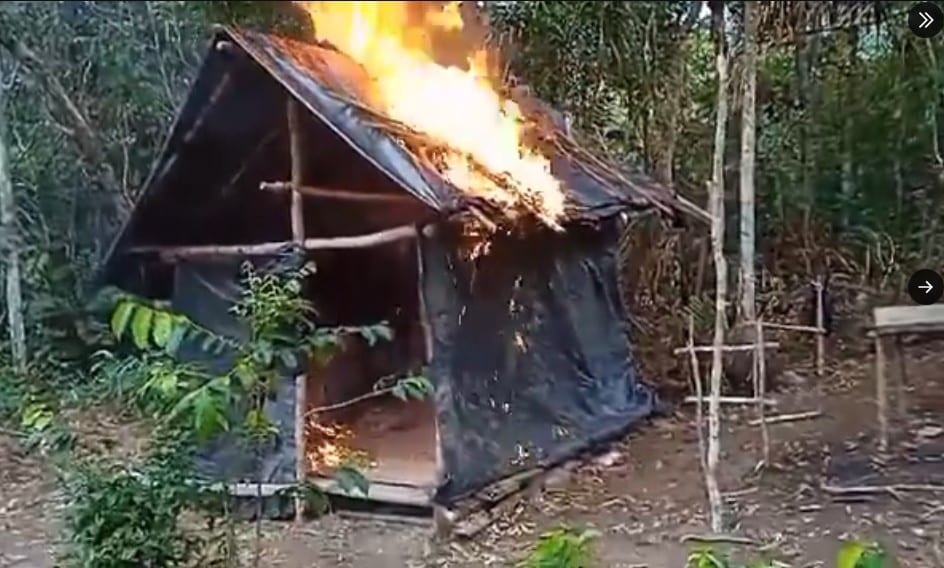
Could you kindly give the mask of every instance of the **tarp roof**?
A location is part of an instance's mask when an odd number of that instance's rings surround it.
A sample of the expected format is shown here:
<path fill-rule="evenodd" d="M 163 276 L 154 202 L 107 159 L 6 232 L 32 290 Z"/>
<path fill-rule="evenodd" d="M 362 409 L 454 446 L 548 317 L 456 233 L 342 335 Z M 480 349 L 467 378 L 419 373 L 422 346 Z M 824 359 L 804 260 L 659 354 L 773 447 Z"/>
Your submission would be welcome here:
<path fill-rule="evenodd" d="M 329 46 L 309 44 L 276 36 L 222 27 L 216 40 L 232 40 L 262 66 L 312 112 L 329 125 L 364 155 L 373 161 L 405 189 L 437 210 L 448 211 L 463 201 L 463 194 L 440 177 L 417 156 L 408 151 L 396 140 L 372 124 L 380 112 L 372 109 L 367 101 L 357 93 L 364 79 L 364 71 L 357 63 Z M 660 207 L 669 212 L 682 211 L 704 217 L 704 212 L 679 197 L 647 176 L 619 171 L 615 180 L 616 166 L 594 158 L 598 165 L 571 156 L 555 155 L 552 160 L 552 172 L 563 181 L 569 204 L 568 220 L 606 216 L 630 207 L 646 208 Z M 541 107 L 547 107 L 535 99 L 519 100 L 515 101 L 542 128 L 541 137 L 566 138 L 560 124 Z"/>
<path fill-rule="evenodd" d="M 350 58 L 327 45 L 306 43 L 277 36 L 220 26 L 211 45 L 230 42 L 257 63 L 314 115 L 399 186 L 434 210 L 447 214 L 460 211 L 473 201 L 436 173 L 435 168 L 382 124 L 386 118 L 357 93 L 364 83 L 365 71 Z M 516 102 L 539 129 L 541 138 L 565 146 L 564 151 L 551 155 L 552 173 L 562 181 L 567 201 L 565 222 L 591 221 L 608 217 L 628 209 L 658 209 L 670 215 L 682 213 L 708 219 L 704 211 L 646 175 L 626 171 L 586 151 L 564 133 L 559 115 L 535 98 L 515 96 Z M 191 95 L 178 116 L 163 152 L 154 168 L 154 173 L 173 168 L 173 157 L 185 148 L 185 134 L 199 128 L 200 119 L 196 109 L 208 102 L 192 100 L 213 89 L 205 83 L 222 78 L 219 73 L 206 72 L 206 63 Z M 136 210 L 122 229 L 107 255 L 106 268 L 136 219 Z M 160 188 L 159 173 L 147 182 L 138 204 Z M 212 49 L 209 58 L 220 56 Z"/>

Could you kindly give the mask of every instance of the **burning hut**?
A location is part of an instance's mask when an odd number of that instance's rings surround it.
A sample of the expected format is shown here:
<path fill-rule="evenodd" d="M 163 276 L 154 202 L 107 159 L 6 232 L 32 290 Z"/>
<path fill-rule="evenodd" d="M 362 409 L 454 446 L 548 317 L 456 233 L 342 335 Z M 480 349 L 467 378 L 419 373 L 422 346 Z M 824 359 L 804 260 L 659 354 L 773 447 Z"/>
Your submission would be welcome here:
<path fill-rule="evenodd" d="M 653 394 L 637 381 L 617 289 L 615 254 L 621 214 L 633 210 L 703 213 L 644 176 L 621 171 L 581 148 L 546 107 L 523 96 L 511 104 L 468 69 L 440 66 L 431 75 L 420 60 L 395 69 L 391 45 L 381 44 L 381 61 L 368 62 L 351 37 L 330 38 L 333 44 L 310 44 L 247 31 L 220 28 L 139 201 L 108 253 L 104 272 L 107 282 L 149 297 L 165 298 L 206 328 L 237 337 L 241 334 L 229 309 L 239 293 L 239 265 L 248 259 L 261 266 L 276 259 L 301 256 L 318 266 L 305 292 L 326 324 L 392 323 L 396 335 L 390 345 L 351 344 L 327 365 L 291 369 L 268 411 L 280 428 L 279 442 L 260 467 L 245 462 L 244 452 L 221 441 L 206 452 L 201 466 L 209 476 L 241 470 L 247 488 L 259 480 L 272 490 L 305 477 L 330 489 L 332 437 L 343 431 L 345 444 L 369 455 L 370 498 L 414 505 L 447 504 L 521 470 L 551 465 L 620 433 L 652 411 Z M 371 390 L 378 378 L 423 365 L 436 391 L 430 400 L 409 402 L 375 397 L 306 422 L 306 409 L 347 401 Z"/>

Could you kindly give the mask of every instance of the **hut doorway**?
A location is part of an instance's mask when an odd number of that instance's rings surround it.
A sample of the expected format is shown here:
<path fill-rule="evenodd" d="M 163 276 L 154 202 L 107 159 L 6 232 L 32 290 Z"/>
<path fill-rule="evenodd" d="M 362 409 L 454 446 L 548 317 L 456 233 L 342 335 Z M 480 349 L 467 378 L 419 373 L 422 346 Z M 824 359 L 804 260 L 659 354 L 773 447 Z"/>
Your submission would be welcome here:
<path fill-rule="evenodd" d="M 416 242 L 411 239 L 363 249 L 312 252 L 309 257 L 317 269 L 306 289 L 306 294 L 316 309 L 319 322 L 325 325 L 362 326 L 385 322 L 392 332 L 392 339 L 373 342 L 356 335 L 346 335 L 342 348 L 327 362 L 310 360 L 307 378 L 306 456 L 309 475 L 329 478 L 336 468 L 346 463 L 355 463 L 373 484 L 434 488 L 437 483 L 437 453 L 436 412 L 431 398 L 403 401 L 388 391 L 398 378 L 422 373 L 428 359 L 419 286 L 419 262 Z M 327 408 L 331 410 L 318 412 L 312 409 Z"/>

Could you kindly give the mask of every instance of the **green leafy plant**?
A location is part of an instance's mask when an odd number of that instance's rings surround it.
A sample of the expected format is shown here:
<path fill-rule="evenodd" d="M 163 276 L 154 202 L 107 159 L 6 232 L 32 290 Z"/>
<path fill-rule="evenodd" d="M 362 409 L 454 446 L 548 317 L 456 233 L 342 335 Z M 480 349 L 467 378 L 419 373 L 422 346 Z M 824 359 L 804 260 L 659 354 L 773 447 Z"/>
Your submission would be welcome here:
<path fill-rule="evenodd" d="M 689 553 L 686 564 L 686 568 L 730 568 L 729 562 L 726 556 L 711 547 L 699 547 Z"/>
<path fill-rule="evenodd" d="M 886 568 L 888 559 L 886 551 L 879 543 L 870 542 L 851 541 L 843 544 L 837 554 L 835 568 Z M 724 553 L 711 546 L 703 546 L 692 550 L 687 559 L 686 568 L 790 568 L 787 564 L 774 560 L 755 560 L 746 564 L 734 562 Z"/>
<path fill-rule="evenodd" d="M 535 547 L 520 566 L 524 568 L 589 568 L 592 560 L 592 543 L 600 534 L 593 530 L 575 530 L 567 528 L 560 528 L 543 534 Z"/>
<path fill-rule="evenodd" d="M 187 478 L 187 458 L 175 452 L 162 452 L 151 457 L 138 467 L 120 464 L 79 463 L 64 474 L 67 489 L 66 528 L 69 537 L 65 560 L 68 564 L 85 568 L 123 568 L 183 566 L 193 559 L 201 548 L 201 543 L 195 534 L 184 530 L 179 523 L 181 513 L 195 500 L 198 490 Z"/>
<path fill-rule="evenodd" d="M 391 330 L 384 322 L 369 326 L 323 328 L 313 324 L 312 309 L 301 295 L 304 270 L 278 274 L 261 272 L 246 264 L 243 274 L 244 290 L 233 311 L 247 332 L 239 339 L 211 332 L 163 304 L 123 295 L 118 298 L 108 324 L 119 345 L 131 347 L 134 352 L 121 356 L 107 349 L 96 354 L 93 369 L 102 394 L 132 402 L 136 409 L 158 420 L 160 432 L 177 432 L 185 444 L 200 444 L 223 432 L 233 432 L 260 461 L 268 442 L 280 432 L 265 411 L 265 402 L 273 396 L 281 378 L 298 366 L 303 357 L 325 363 L 343 344 L 343 336 L 357 333 L 371 345 L 392 338 Z M 150 471 L 150 478 L 127 470 L 101 469 L 77 477 L 86 484 L 72 487 L 113 487 L 119 496 L 147 478 L 154 498 L 176 514 L 155 518 L 156 530 L 169 544 L 160 548 L 169 555 L 140 565 L 172 565 L 189 554 L 192 543 L 185 538 L 172 520 L 182 511 L 199 506 L 191 491 L 160 489 L 165 481 L 188 487 L 182 478 L 172 480 Z M 101 532 L 93 535 L 74 527 L 75 558 L 102 558 L 88 548 L 102 541 L 115 558 L 143 558 L 154 552 L 133 539 L 138 532 L 125 534 L 130 521 L 121 524 L 97 523 Z M 213 373 L 196 363 L 182 361 L 176 356 L 184 341 L 195 342 L 206 352 L 228 357 L 232 364 L 222 372 Z M 112 502 L 91 498 L 73 501 L 75 527 L 92 526 L 84 521 L 112 514 L 98 508 L 107 506 L 117 512 L 134 502 L 130 499 Z M 431 384 L 423 377 L 410 375 L 383 388 L 401 399 L 420 398 L 431 392 Z M 334 471 L 339 488 L 349 493 L 368 494 L 368 480 L 354 464 L 344 464 Z M 226 538 L 217 541 L 229 565 L 235 560 L 234 516 L 228 513 L 228 498 L 221 501 L 228 528 Z M 309 503 L 325 506 L 327 502 L 320 490 L 302 481 L 285 493 L 300 495 Z M 262 497 L 257 500 L 256 528 L 259 535 L 262 506 Z M 256 539 L 256 559 L 258 564 L 261 538 Z M 189 472 L 189 468 L 178 464 L 177 472 Z M 36 420 L 42 423 L 45 415 L 38 413 Z M 111 566 L 90 561 L 90 566 Z"/>
<path fill-rule="evenodd" d="M 843 544 L 837 555 L 836 568 L 886 568 L 888 559 L 886 551 L 879 543 L 869 542 L 852 541 Z"/>

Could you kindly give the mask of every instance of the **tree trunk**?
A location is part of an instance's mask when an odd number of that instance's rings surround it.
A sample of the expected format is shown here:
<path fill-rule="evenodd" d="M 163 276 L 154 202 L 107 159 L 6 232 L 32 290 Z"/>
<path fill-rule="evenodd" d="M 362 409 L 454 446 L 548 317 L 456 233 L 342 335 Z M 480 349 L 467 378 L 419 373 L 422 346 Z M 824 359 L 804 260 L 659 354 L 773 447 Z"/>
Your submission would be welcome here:
<path fill-rule="evenodd" d="M 5 266 L 5 297 L 8 313 L 8 329 L 15 369 L 20 373 L 25 372 L 27 358 L 21 284 L 20 265 L 16 219 L 16 210 L 10 174 L 10 167 L 6 143 L 5 94 L 0 85 L 0 232 L 8 247 Z"/>
<path fill-rule="evenodd" d="M 727 54 L 724 30 L 724 8 L 722 2 L 712 2 L 712 25 L 716 49 L 716 66 L 718 86 L 715 135 L 714 140 L 712 178 L 709 188 L 709 211 L 712 217 L 711 226 L 711 240 L 716 276 L 714 347 L 710 377 L 709 412 L 706 485 L 709 500 L 711 530 L 720 533 L 723 528 L 722 518 L 723 506 L 718 480 L 718 473 L 720 458 L 720 401 L 723 363 L 722 348 L 724 344 L 727 284 L 727 268 L 723 249 L 724 239 L 724 155 L 728 109 L 727 92 Z"/>
<path fill-rule="evenodd" d="M 119 180 L 114 170 L 108 161 L 103 147 L 89 119 L 75 102 L 59 79 L 55 71 L 49 67 L 41 57 L 23 42 L 4 36 L 0 36 L 0 46 L 8 50 L 12 56 L 24 66 L 38 82 L 49 97 L 71 134 L 83 159 L 92 171 L 98 172 L 98 179 L 105 189 L 117 197 L 125 215 L 129 214 L 133 204 L 133 200 Z"/>
<path fill-rule="evenodd" d="M 855 74 L 855 68 L 857 60 L 858 36 L 857 30 L 851 29 L 845 32 L 846 63 L 844 102 L 844 106 L 847 111 L 844 115 L 841 137 L 840 191 L 842 199 L 840 225 L 843 232 L 848 231 L 852 225 L 850 213 L 854 206 L 856 187 L 856 176 L 853 151 L 854 141 L 852 130 L 853 120 L 852 116 L 856 99 Z"/>
<path fill-rule="evenodd" d="M 812 212 L 815 206 L 816 198 L 812 174 L 812 164 L 810 143 L 812 136 L 810 125 L 810 116 L 813 99 L 812 92 L 812 67 L 815 60 L 817 37 L 813 36 L 808 37 L 803 34 L 798 34 L 794 49 L 796 69 L 797 88 L 797 101 L 801 111 L 798 131 L 800 156 L 800 169 L 799 182 L 805 202 L 802 206 L 802 224 L 803 238 L 807 239 L 810 233 Z"/>
<path fill-rule="evenodd" d="M 739 288 L 741 293 L 740 304 L 741 322 L 753 322 L 755 318 L 755 203 L 755 153 L 756 119 L 755 106 L 757 53 L 756 30 L 756 1 L 745 1 L 744 6 L 744 51 L 741 134 L 740 185 L 740 255 Z"/>

